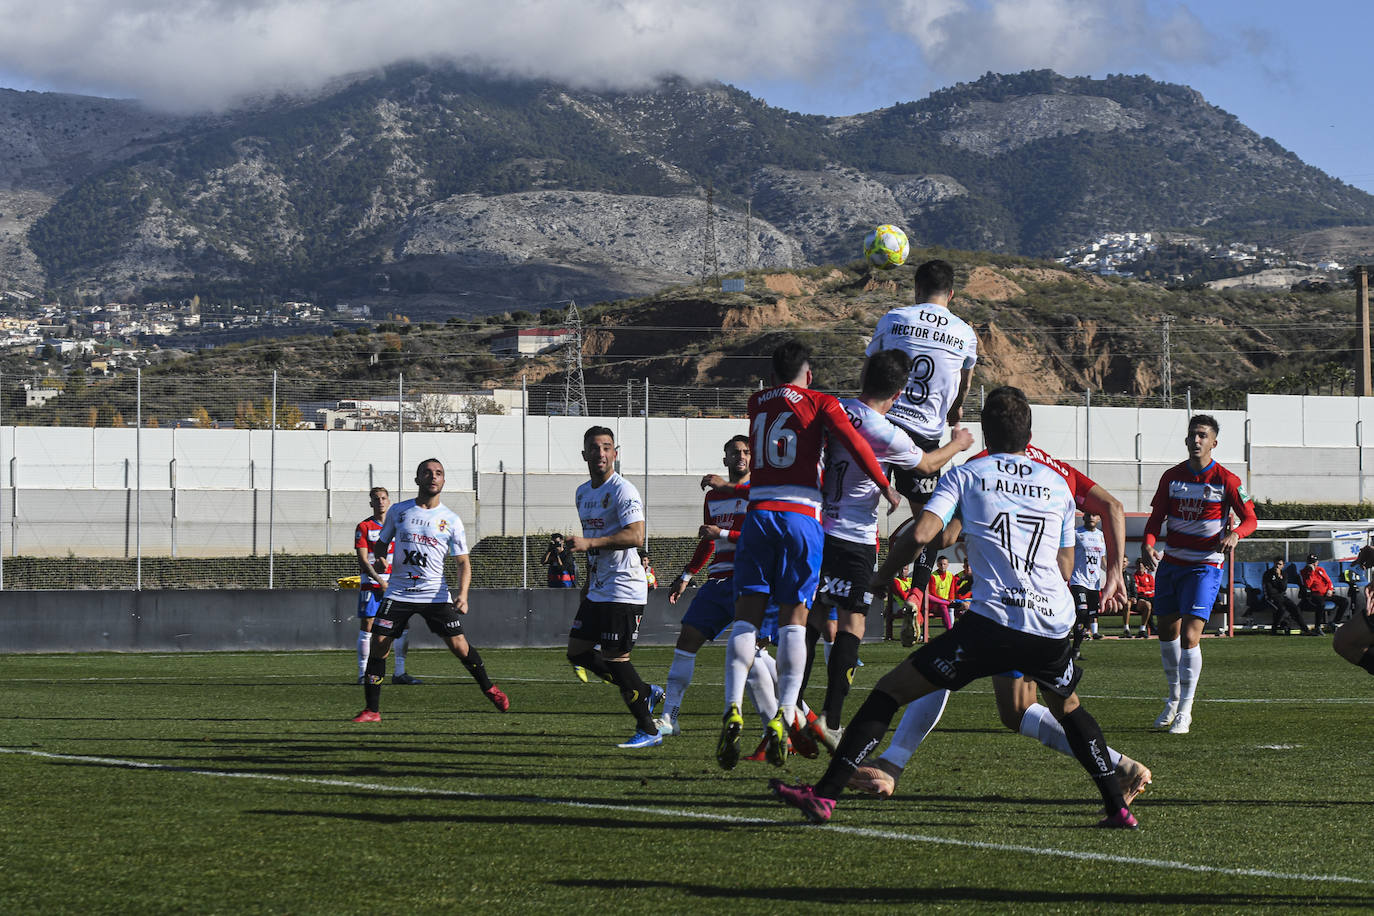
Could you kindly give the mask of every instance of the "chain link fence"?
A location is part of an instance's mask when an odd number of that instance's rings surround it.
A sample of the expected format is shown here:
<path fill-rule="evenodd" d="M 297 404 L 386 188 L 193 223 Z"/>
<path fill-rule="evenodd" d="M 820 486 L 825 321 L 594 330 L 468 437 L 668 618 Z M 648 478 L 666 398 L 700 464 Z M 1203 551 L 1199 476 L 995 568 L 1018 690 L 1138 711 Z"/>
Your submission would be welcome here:
<path fill-rule="evenodd" d="M 367 490 L 384 485 L 396 500 L 411 495 L 414 465 L 439 455 L 450 472 L 444 500 L 466 520 L 477 585 L 495 587 L 542 586 L 546 576 L 540 561 L 551 531 L 572 531 L 571 497 L 582 477 L 575 473 L 582 417 L 618 418 L 618 429 L 639 440 L 628 457 L 649 508 L 651 556 L 667 579 L 678 572 L 695 544 L 694 531 L 700 519 L 699 474 L 719 470 L 719 443 L 743 429 L 748 399 L 757 387 L 666 386 L 642 379 L 578 390 L 559 380 L 507 389 L 443 388 L 410 383 L 405 376 L 321 379 L 285 371 L 227 376 L 194 372 L 194 362 L 173 372 L 152 368 L 105 375 L 100 366 L 63 377 L 0 376 L 0 588 L 139 588 L 322 587 L 356 573 L 353 527 L 368 514 Z M 477 436 L 479 416 L 548 418 L 547 442 L 526 436 L 521 419 L 508 433 L 503 461 L 481 457 L 499 447 Z M 1077 406 L 1162 406 L 1157 399 L 1109 398 L 1093 391 L 1054 399 Z M 966 404 L 965 419 L 978 420 L 985 390 L 975 387 Z M 655 450 L 678 456 L 674 471 L 656 465 Z M 721 419 L 720 426 L 677 426 L 663 421 Z M 543 468 L 525 446 L 548 453 Z"/>

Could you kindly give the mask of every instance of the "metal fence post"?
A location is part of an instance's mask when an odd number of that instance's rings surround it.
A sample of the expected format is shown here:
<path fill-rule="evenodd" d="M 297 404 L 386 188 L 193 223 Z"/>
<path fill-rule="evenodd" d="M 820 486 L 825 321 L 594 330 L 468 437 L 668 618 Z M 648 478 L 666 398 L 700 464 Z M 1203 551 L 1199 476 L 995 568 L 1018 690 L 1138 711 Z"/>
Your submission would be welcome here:
<path fill-rule="evenodd" d="M 522 490 L 521 523 L 522 565 L 522 589 L 528 590 L 527 506 L 527 440 L 528 400 L 527 377 L 522 374 L 521 445 L 522 464 L 521 469 Z"/>
<path fill-rule="evenodd" d="M 401 494 L 404 483 L 404 457 L 403 406 L 404 390 L 403 373 L 398 373 L 398 440 L 397 495 Z"/>
<path fill-rule="evenodd" d="M 136 590 L 141 590 L 141 407 L 141 368 L 137 368 L 136 373 L 136 400 L 135 473 L 136 495 L 135 516 Z"/>
<path fill-rule="evenodd" d="M 1085 472 L 1090 478 L 1091 474 L 1091 420 L 1092 398 L 1092 390 L 1089 386 L 1085 393 Z"/>
<path fill-rule="evenodd" d="M 650 405 L 649 378 L 645 376 L 644 411 L 644 481 L 643 504 L 645 515 L 645 530 L 643 548 L 647 554 L 649 544 L 648 525 L 649 475 Z"/>
<path fill-rule="evenodd" d="M 268 589 L 274 589 L 274 520 L 275 498 L 275 435 L 277 424 L 277 371 L 273 369 L 272 383 L 271 423 L 269 441 L 269 492 L 268 515 Z"/>

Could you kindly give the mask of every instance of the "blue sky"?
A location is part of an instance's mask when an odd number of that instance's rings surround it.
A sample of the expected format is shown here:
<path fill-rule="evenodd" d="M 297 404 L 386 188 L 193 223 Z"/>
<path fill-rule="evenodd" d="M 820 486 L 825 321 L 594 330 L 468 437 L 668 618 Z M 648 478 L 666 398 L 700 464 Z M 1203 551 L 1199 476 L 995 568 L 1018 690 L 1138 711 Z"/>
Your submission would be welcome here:
<path fill-rule="evenodd" d="M 794 0 L 786 4 L 741 4 L 734 0 L 391 0 L 83 0 L 0 0 L 0 86 L 136 97 L 163 108 L 193 110 L 221 107 L 254 93 L 310 89 L 340 75 L 404 59 L 444 59 L 512 74 L 546 76 L 595 88 L 644 85 L 667 72 L 732 83 L 780 107 L 811 113 L 852 114 L 922 97 L 935 89 L 993 73 L 1048 67 L 1066 75 L 1142 74 L 1195 87 L 1206 99 L 1335 177 L 1374 194 L 1374 128 L 1366 63 L 1374 49 L 1374 2 L 1315 0 L 1300 4 L 1252 0 Z"/>

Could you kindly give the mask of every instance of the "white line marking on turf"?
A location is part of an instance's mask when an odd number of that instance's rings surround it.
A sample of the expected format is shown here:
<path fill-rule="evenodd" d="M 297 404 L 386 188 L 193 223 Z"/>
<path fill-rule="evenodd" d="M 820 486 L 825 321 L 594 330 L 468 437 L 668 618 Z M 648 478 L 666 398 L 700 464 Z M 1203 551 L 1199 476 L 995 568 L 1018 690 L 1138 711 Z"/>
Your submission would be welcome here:
<path fill-rule="evenodd" d="M 1302 745 L 1296 744 L 1264 744 L 1256 746 L 1257 749 L 1278 750 L 1300 749 Z"/>
<path fill-rule="evenodd" d="M 0 753 L 30 756 L 50 760 L 100 764 L 114 767 L 223 778 L 359 789 L 370 791 L 491 801 L 511 801 L 577 809 L 638 813 L 731 824 L 762 826 L 799 826 L 795 820 L 784 821 L 764 818 L 752 818 L 658 807 L 583 802 L 538 796 L 500 796 L 468 791 L 274 774 L 197 769 L 113 758 L 60 754 L 29 749 L 0 747 Z M 1107 863 L 1113 865 L 1135 865 L 1210 874 L 1311 882 L 1374 885 L 1374 880 L 1344 876 L 1289 873 L 1260 869 L 1204 865 L 1139 857 L 904 833 L 877 829 L 828 824 L 817 829 L 858 837 L 1044 856 L 1048 855 L 1073 860 Z"/>

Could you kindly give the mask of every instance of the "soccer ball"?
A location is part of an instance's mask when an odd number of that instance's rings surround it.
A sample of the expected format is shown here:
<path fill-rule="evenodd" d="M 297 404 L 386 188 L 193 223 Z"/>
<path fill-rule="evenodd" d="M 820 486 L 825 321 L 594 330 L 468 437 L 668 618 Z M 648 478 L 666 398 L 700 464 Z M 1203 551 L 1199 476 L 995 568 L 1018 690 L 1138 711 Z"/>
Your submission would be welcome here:
<path fill-rule="evenodd" d="M 864 256 L 871 265 L 881 270 L 891 269 L 902 265 L 907 259 L 909 252 L 909 241 L 903 230 L 893 225 L 879 225 L 864 238 Z"/>

